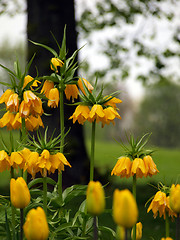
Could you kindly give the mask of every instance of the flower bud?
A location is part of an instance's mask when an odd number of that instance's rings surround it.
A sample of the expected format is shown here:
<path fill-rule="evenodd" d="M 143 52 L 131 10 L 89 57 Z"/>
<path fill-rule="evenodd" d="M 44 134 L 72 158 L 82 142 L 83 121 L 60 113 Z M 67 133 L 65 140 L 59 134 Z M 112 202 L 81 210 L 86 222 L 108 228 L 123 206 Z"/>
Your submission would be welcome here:
<path fill-rule="evenodd" d="M 87 193 L 86 197 L 87 205 L 87 211 L 91 214 L 96 216 L 102 213 L 105 207 L 105 197 L 104 190 L 100 182 L 99 181 L 93 182 L 95 181 L 90 181 L 87 188 Z"/>
<path fill-rule="evenodd" d="M 117 188 L 114 192 L 113 199 L 113 216 L 114 220 L 117 225 L 120 225 L 126 228 L 130 228 L 131 227 L 137 222 L 138 214 L 138 210 L 136 202 L 131 192 L 127 189 L 120 191 Z"/>
<path fill-rule="evenodd" d="M 28 212 L 25 223 L 23 227 L 24 232 L 27 239 L 28 240 L 44 240 L 48 239 L 49 231 L 49 229 L 45 213 L 43 209 L 41 207 L 37 207 L 37 209 L 32 209 Z"/>
<path fill-rule="evenodd" d="M 176 213 L 180 213 L 180 184 L 177 184 L 175 187 L 174 183 L 171 187 L 170 192 L 169 203 L 172 210 Z"/>
<path fill-rule="evenodd" d="M 161 240 L 174 240 L 172 238 L 168 237 L 166 238 L 161 238 Z"/>
<path fill-rule="evenodd" d="M 10 184 L 10 197 L 12 205 L 17 208 L 24 208 L 29 205 L 30 199 L 30 193 L 27 185 L 25 181 L 22 177 L 18 177 L 16 181 L 14 178 L 11 179 Z"/>
<path fill-rule="evenodd" d="M 142 237 L 142 223 L 140 222 L 139 221 L 136 225 L 136 240 L 140 240 Z M 133 230 L 132 228 L 131 234 L 131 238 L 133 238 Z"/>

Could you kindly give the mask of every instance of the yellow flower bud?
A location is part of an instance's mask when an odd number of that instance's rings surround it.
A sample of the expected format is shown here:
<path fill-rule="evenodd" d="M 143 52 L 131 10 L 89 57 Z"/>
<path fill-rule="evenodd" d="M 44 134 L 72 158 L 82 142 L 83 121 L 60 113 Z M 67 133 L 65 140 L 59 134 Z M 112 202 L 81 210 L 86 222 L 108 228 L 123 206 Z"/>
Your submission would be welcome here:
<path fill-rule="evenodd" d="M 136 240 L 140 240 L 142 237 L 142 223 L 140 222 L 139 221 L 136 225 Z M 133 238 L 133 230 L 132 228 L 131 234 L 131 238 Z"/>
<path fill-rule="evenodd" d="M 169 203 L 172 210 L 176 213 L 180 213 L 180 184 L 177 184 L 175 187 L 174 183 L 171 187 L 170 192 Z"/>
<path fill-rule="evenodd" d="M 24 232 L 27 239 L 28 240 L 44 240 L 48 239 L 49 231 L 49 229 L 45 213 L 43 209 L 41 207 L 37 207 L 37 209 L 32 209 L 28 212 L 25 223 L 23 227 Z"/>
<path fill-rule="evenodd" d="M 161 238 L 161 240 L 174 240 L 172 238 L 168 237 L 166 238 Z"/>
<path fill-rule="evenodd" d="M 117 225 L 120 225 L 126 228 L 130 228 L 131 227 L 137 222 L 138 214 L 138 210 L 136 202 L 131 192 L 127 189 L 120 191 L 117 188 L 114 192 L 113 199 L 113 216 L 114 220 Z"/>
<path fill-rule="evenodd" d="M 30 193 L 27 185 L 25 181 L 22 177 L 18 177 L 16 181 L 14 178 L 11 179 L 10 184 L 10 197 L 12 205 L 17 208 L 24 208 L 29 205 L 30 199 Z"/>
<path fill-rule="evenodd" d="M 95 181 L 90 181 L 88 185 L 86 198 L 87 204 L 87 211 L 91 214 L 96 216 L 100 214 L 104 211 L 105 205 L 105 197 L 104 190 L 100 182 L 99 181 L 93 182 Z"/>

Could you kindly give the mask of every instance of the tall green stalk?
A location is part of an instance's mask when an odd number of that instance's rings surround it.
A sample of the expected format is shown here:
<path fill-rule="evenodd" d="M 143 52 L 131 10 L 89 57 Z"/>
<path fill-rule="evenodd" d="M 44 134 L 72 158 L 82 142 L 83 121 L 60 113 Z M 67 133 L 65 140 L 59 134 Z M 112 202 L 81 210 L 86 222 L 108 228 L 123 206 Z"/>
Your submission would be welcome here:
<path fill-rule="evenodd" d="M 23 209 L 20 209 L 20 240 L 23 240 L 23 226 L 24 222 Z"/>
<path fill-rule="evenodd" d="M 95 146 L 95 133 L 96 125 L 96 121 L 95 121 L 93 122 L 92 123 L 91 141 L 91 152 L 90 167 L 90 181 L 93 181 L 94 177 L 94 162 Z"/>
<path fill-rule="evenodd" d="M 43 208 L 46 214 L 47 214 L 47 178 L 45 175 L 43 178 Z"/>
<path fill-rule="evenodd" d="M 98 240 L 98 234 L 97 221 L 97 216 L 94 216 L 93 219 L 93 238 L 94 236 L 93 240 Z"/>
<path fill-rule="evenodd" d="M 60 90 L 59 92 L 60 96 L 60 124 L 61 136 L 60 151 L 62 154 L 64 150 L 64 102 L 63 91 Z M 58 175 L 58 187 L 59 199 L 62 204 L 62 175 L 61 171 Z"/>
<path fill-rule="evenodd" d="M 166 238 L 169 237 L 169 217 L 167 212 L 164 214 L 166 215 L 165 218 L 165 226 Z"/>
<path fill-rule="evenodd" d="M 136 173 L 133 177 L 133 190 L 132 188 L 133 195 L 136 201 L 136 183 L 137 179 L 136 178 Z M 136 223 L 133 227 L 133 240 L 136 240 Z"/>

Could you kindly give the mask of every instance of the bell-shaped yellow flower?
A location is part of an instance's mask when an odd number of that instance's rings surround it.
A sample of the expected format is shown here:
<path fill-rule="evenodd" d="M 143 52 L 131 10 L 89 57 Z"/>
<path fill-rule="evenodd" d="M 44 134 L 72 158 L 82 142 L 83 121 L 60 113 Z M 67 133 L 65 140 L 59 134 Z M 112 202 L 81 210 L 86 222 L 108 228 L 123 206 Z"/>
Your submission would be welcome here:
<path fill-rule="evenodd" d="M 7 89 L 2 95 L 0 98 L 0 104 L 3 103 L 7 104 L 8 98 L 9 100 L 10 95 L 14 94 L 14 93 L 11 89 Z"/>
<path fill-rule="evenodd" d="M 25 117 L 29 116 L 30 112 L 30 104 L 29 103 L 25 103 L 25 101 L 23 100 L 20 105 L 19 108 L 19 113 L 20 117 L 26 118 Z"/>
<path fill-rule="evenodd" d="M 27 185 L 25 181 L 22 177 L 18 177 L 16 181 L 14 178 L 11 179 L 10 184 L 10 197 L 12 205 L 17 208 L 22 208 L 20 209 L 27 207 L 30 202 L 30 193 Z"/>
<path fill-rule="evenodd" d="M 138 216 L 138 210 L 136 202 L 131 192 L 127 189 L 121 191 L 117 189 L 114 191 L 113 198 L 113 218 L 116 224 L 122 226 L 126 228 L 129 228 L 136 224 Z"/>
<path fill-rule="evenodd" d="M 88 185 L 87 190 L 86 197 L 87 211 L 94 216 L 100 215 L 104 210 L 105 206 L 105 197 L 104 190 L 100 182 L 99 181 L 93 182 L 95 181 L 90 181 Z"/>
<path fill-rule="evenodd" d="M 17 112 L 19 107 L 19 98 L 17 93 L 12 94 L 10 95 L 8 100 L 6 104 L 7 109 L 11 112 Z"/>
<path fill-rule="evenodd" d="M 97 123 L 101 121 L 102 121 L 105 116 L 105 114 L 103 110 L 103 107 L 101 105 L 97 104 L 95 104 L 91 109 L 91 111 L 90 111 L 88 120 L 91 122 L 93 122 L 95 119 Z"/>
<path fill-rule="evenodd" d="M 30 88 L 33 89 L 33 87 L 38 87 L 38 83 L 41 83 L 37 80 L 33 80 L 35 81 L 32 80 L 35 79 L 29 75 L 27 75 L 26 77 L 25 75 L 23 87 L 24 89 L 28 83 L 32 81 L 33 81 L 32 85 L 31 84 Z"/>
<path fill-rule="evenodd" d="M 124 177 L 129 178 L 131 175 L 131 168 L 132 164 L 131 160 L 127 157 L 120 157 L 117 162 L 112 171 L 111 174 L 112 175 L 120 176 L 122 178 Z"/>
<path fill-rule="evenodd" d="M 24 169 L 23 168 L 25 164 L 25 160 L 24 160 L 22 155 L 21 152 L 12 152 L 10 156 L 10 163 L 13 168 L 17 168 L 19 167 L 20 169 Z"/>
<path fill-rule="evenodd" d="M 81 77 L 78 81 L 78 86 L 83 93 L 85 95 L 86 95 L 85 92 L 84 87 L 82 81 L 83 81 L 85 85 L 88 89 L 91 93 L 92 92 L 94 88 L 86 79 L 82 78 L 81 80 Z"/>
<path fill-rule="evenodd" d="M 145 165 L 146 171 L 146 176 L 150 176 L 150 177 L 158 173 L 159 172 L 156 166 L 156 165 L 153 160 L 151 156 L 148 155 L 144 157 L 143 160 Z"/>
<path fill-rule="evenodd" d="M 7 170 L 9 170 L 11 167 L 9 157 L 7 153 L 3 150 L 1 151 L 0 152 L 0 172 Z"/>
<path fill-rule="evenodd" d="M 51 61 L 50 66 L 52 71 L 53 70 L 55 71 L 58 72 L 57 67 L 62 67 L 64 63 L 58 58 L 52 58 Z"/>
<path fill-rule="evenodd" d="M 54 82 L 47 80 L 46 80 L 43 85 L 42 90 L 41 88 L 41 93 L 45 94 L 46 97 L 49 98 L 49 93 L 52 88 L 54 88 Z"/>
<path fill-rule="evenodd" d="M 67 84 L 64 93 L 65 91 L 65 95 L 68 100 L 70 100 L 71 96 L 72 98 L 72 102 L 73 102 L 75 101 L 73 100 L 78 98 L 78 93 L 79 91 L 76 85 L 74 84 Z"/>
<path fill-rule="evenodd" d="M 54 108 L 58 107 L 59 99 L 59 92 L 57 88 L 52 88 L 49 92 L 49 96 L 48 105 L 49 107 Z"/>
<path fill-rule="evenodd" d="M 57 168 L 59 172 L 64 171 L 64 165 L 66 165 L 70 167 L 71 167 L 70 163 L 67 160 L 63 153 L 58 152 L 58 153 L 55 154 L 50 156 L 51 166 L 50 170 L 49 168 L 49 173 L 54 173 Z"/>
<path fill-rule="evenodd" d="M 43 127 L 44 129 L 44 125 L 40 116 L 39 115 L 36 117 L 35 117 L 31 115 L 29 117 L 25 119 L 26 130 L 27 129 L 29 131 L 34 131 L 38 129 L 39 127 Z"/>
<path fill-rule="evenodd" d="M 12 113 L 8 111 L 7 111 L 0 120 L 0 127 L 2 128 L 6 126 L 8 130 L 14 129 L 13 124 L 13 122 L 15 118 L 16 114 Z"/>
<path fill-rule="evenodd" d="M 140 222 L 139 221 L 136 225 L 136 240 L 140 240 L 142 237 L 142 223 Z M 133 238 L 133 230 L 132 228 L 131 235 L 132 240 Z"/>
<path fill-rule="evenodd" d="M 131 172 L 131 174 L 133 177 L 136 173 L 136 178 L 142 178 L 142 177 L 147 175 L 146 172 L 146 170 L 144 162 L 141 158 L 135 158 L 132 163 Z"/>
<path fill-rule="evenodd" d="M 49 235 L 49 229 L 46 217 L 44 210 L 40 207 L 37 207 L 37 209 L 31 209 L 27 214 L 25 223 L 23 227 L 24 232 L 27 239 L 28 240 L 47 240 Z"/>
<path fill-rule="evenodd" d="M 37 162 L 38 162 L 39 154 L 36 152 L 31 152 L 30 152 L 28 157 L 27 155 L 26 162 L 24 167 L 24 171 L 28 170 L 27 171 L 30 175 L 31 173 L 33 180 L 35 177 L 36 173 L 40 171 L 41 169 L 42 168 L 38 167 Z"/>
<path fill-rule="evenodd" d="M 180 212 L 180 184 L 174 185 L 174 183 L 171 187 L 170 191 L 169 202 L 171 208 L 174 212 L 179 214 Z"/>
<path fill-rule="evenodd" d="M 73 123 L 75 123 L 77 120 L 80 124 L 84 124 L 84 123 L 87 119 L 88 121 L 90 110 L 88 106 L 78 105 L 75 110 L 75 111 L 71 117 L 68 119 L 73 119 Z"/>

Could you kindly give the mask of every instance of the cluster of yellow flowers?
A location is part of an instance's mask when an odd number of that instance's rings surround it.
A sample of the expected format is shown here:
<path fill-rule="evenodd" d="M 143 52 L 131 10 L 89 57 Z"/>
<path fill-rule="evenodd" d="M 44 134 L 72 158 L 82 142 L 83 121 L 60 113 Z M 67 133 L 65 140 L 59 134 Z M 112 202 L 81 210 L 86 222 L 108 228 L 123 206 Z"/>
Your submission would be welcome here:
<path fill-rule="evenodd" d="M 135 158 L 132 162 L 129 157 L 120 157 L 117 162 L 112 171 L 111 174 L 112 175 L 120 176 L 121 178 L 124 177 L 128 178 L 135 175 L 136 173 L 136 178 L 140 178 L 150 176 L 157 174 L 159 172 L 151 156 L 149 154 L 142 159 L 140 158 Z"/>
<path fill-rule="evenodd" d="M 63 154 L 59 152 L 55 154 L 51 154 L 48 150 L 44 149 L 40 154 L 37 152 L 31 152 L 29 149 L 25 148 L 23 150 L 16 152 L 12 152 L 9 156 L 4 150 L 0 151 L 0 172 L 5 171 L 3 170 L 8 170 L 12 167 L 16 169 L 17 168 L 24 169 L 22 170 L 26 171 L 32 175 L 32 179 L 33 177 L 34 179 L 37 172 L 41 172 L 41 175 L 46 176 L 47 170 L 49 174 L 50 173 L 54 173 L 56 169 L 60 172 L 65 170 L 64 169 L 64 165 L 71 167 L 71 166 Z"/>

